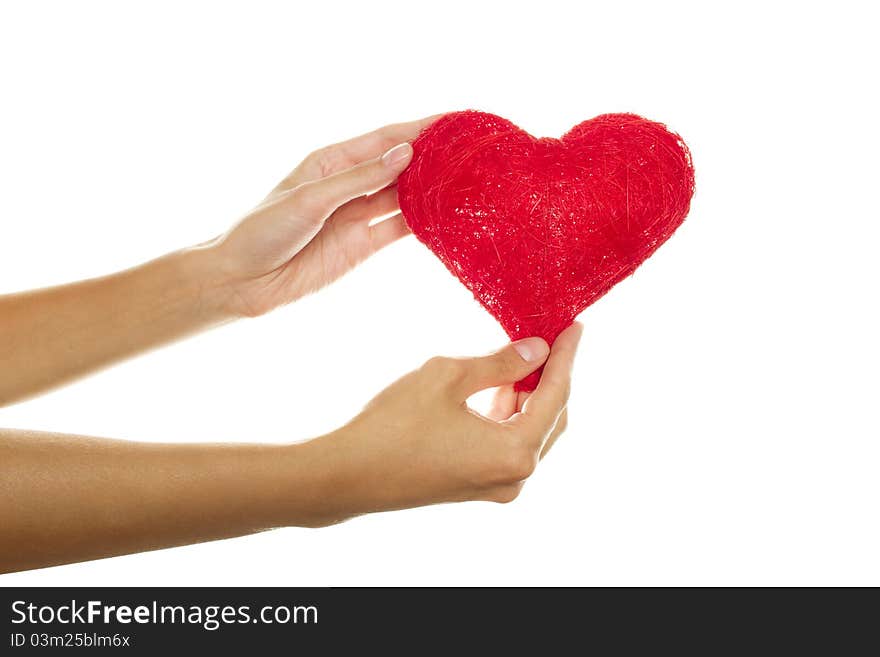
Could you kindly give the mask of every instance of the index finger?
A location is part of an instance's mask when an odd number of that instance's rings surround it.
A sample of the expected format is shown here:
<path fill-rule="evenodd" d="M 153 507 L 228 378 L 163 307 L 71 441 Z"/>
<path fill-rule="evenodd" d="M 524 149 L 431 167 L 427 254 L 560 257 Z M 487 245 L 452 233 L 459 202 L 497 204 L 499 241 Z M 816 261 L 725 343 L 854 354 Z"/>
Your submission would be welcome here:
<path fill-rule="evenodd" d="M 321 148 L 311 154 L 279 183 L 270 195 L 282 193 L 306 182 L 311 182 L 348 169 L 358 164 L 378 157 L 394 146 L 414 140 L 424 128 L 440 118 L 444 114 L 438 114 L 413 121 L 391 124 L 356 137 Z"/>
<path fill-rule="evenodd" d="M 554 425 L 567 404 L 569 395 L 572 369 L 577 349 L 583 330 L 583 324 L 575 322 L 557 337 L 552 346 L 538 385 L 523 406 L 522 414 L 524 421 L 533 422 L 550 427 Z"/>
<path fill-rule="evenodd" d="M 340 168 L 347 168 L 359 163 L 379 156 L 392 147 L 402 143 L 414 140 L 424 128 L 440 118 L 444 114 L 438 114 L 408 122 L 392 124 L 342 142 L 326 147 L 328 153 L 335 153 L 339 158 Z M 325 176 L 335 171 L 325 171 Z M 328 162 L 332 167 L 336 164 Z"/>

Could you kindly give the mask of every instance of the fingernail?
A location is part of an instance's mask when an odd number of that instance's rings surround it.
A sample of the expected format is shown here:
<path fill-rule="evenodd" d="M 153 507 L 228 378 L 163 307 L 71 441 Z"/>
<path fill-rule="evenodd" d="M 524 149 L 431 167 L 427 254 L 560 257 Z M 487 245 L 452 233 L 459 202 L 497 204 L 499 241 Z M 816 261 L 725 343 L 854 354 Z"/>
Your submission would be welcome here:
<path fill-rule="evenodd" d="M 524 361 L 530 362 L 539 361 L 545 359 L 549 353 L 550 349 L 546 342 L 542 338 L 533 337 L 521 340 L 512 344 L 514 348 Z"/>
<path fill-rule="evenodd" d="M 409 158 L 412 153 L 412 146 L 408 143 L 402 143 L 392 148 L 383 154 L 381 158 L 383 162 L 386 166 L 391 166 L 399 163 Z"/>

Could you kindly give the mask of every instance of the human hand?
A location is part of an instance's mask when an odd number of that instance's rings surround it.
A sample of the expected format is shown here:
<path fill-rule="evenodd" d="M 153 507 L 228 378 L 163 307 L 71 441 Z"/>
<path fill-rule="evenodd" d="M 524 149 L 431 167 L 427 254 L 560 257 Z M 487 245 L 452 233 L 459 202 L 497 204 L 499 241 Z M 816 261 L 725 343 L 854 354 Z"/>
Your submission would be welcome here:
<path fill-rule="evenodd" d="M 529 338 L 510 345 L 493 354 L 476 358 L 434 358 L 417 370 L 400 379 L 373 399 L 359 416 L 338 431 L 303 445 L 323 454 L 313 462 L 331 464 L 336 469 L 331 486 L 321 497 L 327 504 L 323 511 L 326 522 L 336 522 L 356 514 L 405 508 L 445 502 L 473 500 L 508 502 L 516 498 L 525 482 L 565 428 L 572 365 L 583 327 L 578 322 L 561 333 L 550 350 L 541 338 Z M 488 416 L 479 415 L 466 405 L 466 400 L 477 391 L 501 385 Z M 538 388 L 532 393 L 515 392 L 512 384 L 546 363 Z"/>
<path fill-rule="evenodd" d="M 205 246 L 213 256 L 211 269 L 221 278 L 216 282 L 228 304 L 230 314 L 238 316 L 256 316 L 313 292 L 334 281 L 370 255 L 409 232 L 398 207 L 396 189 L 393 184 L 412 158 L 411 140 L 438 116 L 387 126 L 375 131 L 313 152 L 276 187 L 261 204 L 224 235 Z M 391 216 L 373 225 L 369 223 L 386 215 Z"/>

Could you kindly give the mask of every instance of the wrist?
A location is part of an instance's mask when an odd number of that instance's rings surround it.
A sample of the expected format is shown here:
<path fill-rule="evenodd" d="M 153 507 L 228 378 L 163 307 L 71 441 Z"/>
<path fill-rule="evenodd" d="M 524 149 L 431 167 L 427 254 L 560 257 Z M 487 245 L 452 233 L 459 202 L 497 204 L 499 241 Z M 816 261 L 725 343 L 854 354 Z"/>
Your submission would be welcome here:
<path fill-rule="evenodd" d="M 276 484 L 269 484 L 278 492 L 274 505 L 277 524 L 285 526 L 320 527 L 339 523 L 363 512 L 351 503 L 345 472 L 346 461 L 339 452 L 339 432 L 335 432 L 304 442 L 279 446 L 270 466 L 278 473 Z"/>
<path fill-rule="evenodd" d="M 291 446 L 300 450 L 299 462 L 308 464 L 314 494 L 312 504 L 334 523 L 365 514 L 417 506 L 419 501 L 407 499 L 417 487 L 408 482 L 402 485 L 389 451 L 381 447 L 377 448 L 374 438 L 377 426 L 366 426 L 357 417 L 340 428 L 310 441 Z"/>
<path fill-rule="evenodd" d="M 248 315 L 241 307 L 241 301 L 236 293 L 236 282 L 222 254 L 216 245 L 212 242 L 184 249 L 171 255 L 176 262 L 179 273 L 184 285 L 190 290 L 194 300 L 194 308 L 208 323 L 225 323 Z"/>

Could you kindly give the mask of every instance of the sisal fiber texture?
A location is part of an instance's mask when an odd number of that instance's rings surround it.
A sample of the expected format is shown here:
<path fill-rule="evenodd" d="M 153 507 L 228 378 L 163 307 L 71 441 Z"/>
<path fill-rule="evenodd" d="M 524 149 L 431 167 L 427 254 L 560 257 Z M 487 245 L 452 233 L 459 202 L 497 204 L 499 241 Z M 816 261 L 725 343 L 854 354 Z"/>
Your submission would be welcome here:
<path fill-rule="evenodd" d="M 625 278 L 670 237 L 686 217 L 694 190 L 694 172 L 689 151 L 683 140 L 663 125 L 632 114 L 605 114 L 578 124 L 561 138 L 535 138 L 505 119 L 491 114 L 470 110 L 445 115 L 424 130 L 413 143 L 414 159 L 398 180 L 399 205 L 411 230 L 472 293 L 499 322 L 512 340 L 540 335 L 550 344 L 581 312 Z M 519 390 L 533 390 L 539 380 L 540 370 L 517 384 Z"/>

